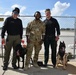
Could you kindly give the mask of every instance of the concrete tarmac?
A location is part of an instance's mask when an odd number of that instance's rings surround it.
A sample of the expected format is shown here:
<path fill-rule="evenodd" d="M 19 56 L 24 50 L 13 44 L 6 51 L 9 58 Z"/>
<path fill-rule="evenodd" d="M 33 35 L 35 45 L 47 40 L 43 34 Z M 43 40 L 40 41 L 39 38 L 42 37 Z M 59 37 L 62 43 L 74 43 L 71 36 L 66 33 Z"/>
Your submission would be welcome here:
<path fill-rule="evenodd" d="M 59 68 L 55 69 L 57 68 L 53 68 L 51 61 L 49 64 L 48 62 L 48 67 L 44 67 L 36 68 L 31 65 L 31 66 L 28 70 L 24 71 L 23 69 L 17 69 L 17 70 L 12 68 L 11 64 L 11 60 L 9 66 L 8 65 L 8 70 L 4 71 L 2 66 L 3 66 L 2 58 L 0 58 L 0 75 L 17 75 L 15 74 L 20 75 L 76 75 L 76 59 L 71 60 L 68 62 L 67 69 L 65 70 L 62 69 L 62 65 L 59 65 Z M 23 65 L 21 63 L 23 62 L 21 62 L 20 65 Z"/>

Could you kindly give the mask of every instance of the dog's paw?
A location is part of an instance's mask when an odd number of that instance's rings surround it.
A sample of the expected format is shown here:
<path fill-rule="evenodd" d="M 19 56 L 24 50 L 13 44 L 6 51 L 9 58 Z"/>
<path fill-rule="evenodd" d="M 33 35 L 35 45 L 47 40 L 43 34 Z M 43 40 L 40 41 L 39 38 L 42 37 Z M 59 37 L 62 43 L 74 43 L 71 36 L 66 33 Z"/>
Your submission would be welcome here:
<path fill-rule="evenodd" d="M 66 70 L 66 68 L 67 67 L 63 66 L 63 70 Z"/>
<path fill-rule="evenodd" d="M 58 68 L 58 65 L 56 65 L 55 68 Z"/>
<path fill-rule="evenodd" d="M 58 69 L 58 66 L 55 67 Z"/>

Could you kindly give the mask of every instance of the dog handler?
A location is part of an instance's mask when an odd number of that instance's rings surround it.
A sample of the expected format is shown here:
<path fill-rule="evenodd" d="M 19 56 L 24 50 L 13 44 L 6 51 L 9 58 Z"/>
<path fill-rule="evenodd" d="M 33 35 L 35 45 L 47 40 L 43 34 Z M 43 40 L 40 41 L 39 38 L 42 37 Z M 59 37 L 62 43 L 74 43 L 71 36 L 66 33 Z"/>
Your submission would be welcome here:
<path fill-rule="evenodd" d="M 20 14 L 20 9 L 16 7 L 12 12 L 12 16 L 11 16 L 7 18 L 6 19 L 2 28 L 1 36 L 2 40 L 3 43 L 4 41 L 5 45 L 5 50 L 4 59 L 4 63 L 3 70 L 7 70 L 9 62 L 9 59 L 12 46 L 13 48 L 13 53 L 12 66 L 15 70 L 16 69 L 18 68 L 16 65 L 16 54 L 15 47 L 17 44 L 21 44 L 21 41 L 23 33 L 23 27 L 21 19 L 18 18 L 19 12 Z M 4 35 L 5 37 L 5 32 L 7 32 L 7 37 L 5 42 L 5 40 Z"/>
<path fill-rule="evenodd" d="M 41 42 L 43 38 L 41 38 L 43 34 L 45 31 L 45 27 L 44 23 L 40 20 L 41 16 L 41 13 L 38 11 L 36 11 L 34 15 L 35 18 L 32 22 L 28 23 L 27 27 L 26 27 L 27 41 L 27 50 L 26 59 L 25 66 L 24 70 L 27 70 L 29 67 L 29 65 L 31 57 L 33 51 L 33 47 L 34 47 L 34 51 L 33 64 L 34 67 L 39 67 L 37 63 L 38 59 L 38 56 L 41 49 Z"/>
<path fill-rule="evenodd" d="M 45 26 L 45 31 L 44 44 L 45 49 L 44 58 L 44 66 L 46 67 L 48 62 L 49 56 L 49 45 L 51 45 L 51 53 L 52 51 L 51 55 L 53 55 L 51 57 L 53 65 L 54 68 L 56 65 L 56 52 L 57 42 L 59 38 L 60 32 L 60 27 L 57 20 L 51 16 L 51 12 L 50 9 L 46 9 L 45 11 L 46 19 L 44 20 Z"/>

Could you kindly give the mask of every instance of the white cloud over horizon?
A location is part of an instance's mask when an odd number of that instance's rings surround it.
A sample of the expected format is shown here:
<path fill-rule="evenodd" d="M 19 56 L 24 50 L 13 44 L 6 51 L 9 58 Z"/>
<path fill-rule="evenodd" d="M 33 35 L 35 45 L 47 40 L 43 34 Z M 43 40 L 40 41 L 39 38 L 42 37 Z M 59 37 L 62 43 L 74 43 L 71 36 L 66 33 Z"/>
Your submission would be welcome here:
<path fill-rule="evenodd" d="M 22 14 L 25 9 L 26 11 L 26 7 L 25 6 L 17 5 L 19 4 L 15 4 L 11 6 L 12 10 L 16 7 L 18 7 L 20 10 L 20 14 Z M 5 15 L 11 15 L 11 12 L 13 11 L 8 11 L 3 14 Z"/>
<path fill-rule="evenodd" d="M 54 6 L 51 10 L 52 17 L 53 16 L 60 16 L 66 11 L 64 10 L 68 10 L 66 9 L 70 7 L 70 3 L 65 3 L 67 2 L 62 3 L 59 1 L 57 1 L 54 5 Z M 40 10 L 40 12 L 41 12 L 44 17 L 45 15 L 45 10 Z"/>
<path fill-rule="evenodd" d="M 62 3 L 59 1 L 57 1 L 54 5 L 54 6 L 51 10 L 52 16 L 61 16 L 65 11 L 66 10 L 70 7 L 70 3 L 65 3 L 67 2 Z M 12 10 L 16 7 L 19 7 L 20 9 L 20 15 L 27 15 L 25 14 L 21 14 L 25 11 L 23 10 L 27 10 L 25 9 L 28 7 L 20 5 L 16 4 L 15 4 L 11 6 Z M 45 17 L 45 8 L 44 10 L 40 10 L 40 11 L 43 17 L 44 15 Z M 11 15 L 11 11 L 8 11 L 3 14 L 5 15 Z M 31 14 L 33 14 L 32 12 Z M 30 15 L 30 14 L 29 13 L 29 15 Z"/>
<path fill-rule="evenodd" d="M 22 13 L 25 9 L 26 11 L 26 7 L 25 6 L 21 6 L 21 5 L 16 4 L 14 5 L 13 5 L 10 7 L 14 9 L 16 7 L 20 8 L 20 13 Z"/>
<path fill-rule="evenodd" d="M 62 3 L 59 1 L 57 1 L 54 5 L 54 6 L 51 10 L 52 16 L 61 16 L 65 11 L 66 10 L 70 7 L 70 3 L 65 3 L 67 2 Z M 19 4 L 15 4 L 11 6 L 12 10 L 16 7 L 19 7 L 20 9 L 20 15 L 26 15 L 22 13 L 26 10 L 27 7 L 26 6 L 18 5 Z M 8 11 L 3 14 L 5 15 L 11 15 L 12 11 Z M 43 17 L 44 15 L 45 17 L 45 8 L 44 10 L 40 10 L 40 11 Z M 2 14 L 1 12 L 0 14 Z M 31 14 L 33 14 L 32 12 Z M 29 13 L 28 15 L 30 15 Z"/>
<path fill-rule="evenodd" d="M 65 3 L 67 2 L 62 3 L 59 1 L 57 1 L 54 5 L 54 6 L 51 11 L 53 17 L 54 16 L 61 16 L 64 11 L 68 8 L 70 7 L 70 3 Z"/>
<path fill-rule="evenodd" d="M 62 3 L 59 1 L 57 1 L 54 5 L 52 9 L 51 10 L 52 16 L 62 16 L 65 11 L 67 11 L 70 6 L 70 3 L 65 3 L 67 2 Z M 12 10 L 11 12 L 12 9 L 13 10 L 15 7 L 19 7 L 20 9 L 20 15 L 33 15 L 34 13 L 29 14 L 27 13 L 24 14 L 24 10 L 25 11 L 27 7 L 26 6 L 18 5 L 20 4 L 15 4 L 11 6 L 11 8 L 11 10 L 9 11 L 8 11 L 3 14 L 0 13 L 2 15 L 11 15 L 12 14 Z M 22 19 L 24 27 L 26 27 L 27 23 L 34 19 L 33 17 L 19 17 Z M 45 16 L 45 9 L 41 10 L 40 11 L 42 16 Z M 46 18 L 44 17 L 41 19 L 44 20 Z M 61 21 L 60 19 L 59 21 Z M 67 13 L 67 15 L 68 15 L 68 14 Z"/>
<path fill-rule="evenodd" d="M 9 11 L 5 12 L 4 16 L 5 15 L 11 15 L 11 13 L 12 12 Z"/>

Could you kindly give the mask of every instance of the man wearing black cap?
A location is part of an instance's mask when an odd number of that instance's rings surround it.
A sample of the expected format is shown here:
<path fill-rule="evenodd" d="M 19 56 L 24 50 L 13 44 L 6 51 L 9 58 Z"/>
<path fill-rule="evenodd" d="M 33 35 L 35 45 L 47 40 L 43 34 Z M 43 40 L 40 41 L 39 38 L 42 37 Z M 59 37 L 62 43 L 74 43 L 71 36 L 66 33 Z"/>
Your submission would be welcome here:
<path fill-rule="evenodd" d="M 16 45 L 21 43 L 21 41 L 23 33 L 23 27 L 22 22 L 18 17 L 20 11 L 19 8 L 16 7 L 12 12 L 12 16 L 11 16 L 7 18 L 6 19 L 2 28 L 1 36 L 2 40 L 2 43 L 6 44 L 5 45 L 5 50 L 4 59 L 4 63 L 3 70 L 7 70 L 9 62 L 9 59 L 12 46 L 13 48 L 13 53 L 12 66 L 14 69 L 15 69 L 19 68 L 16 66 L 16 54 L 15 47 Z M 7 37 L 5 42 L 5 40 L 4 35 L 5 37 L 5 32 L 7 32 Z"/>

